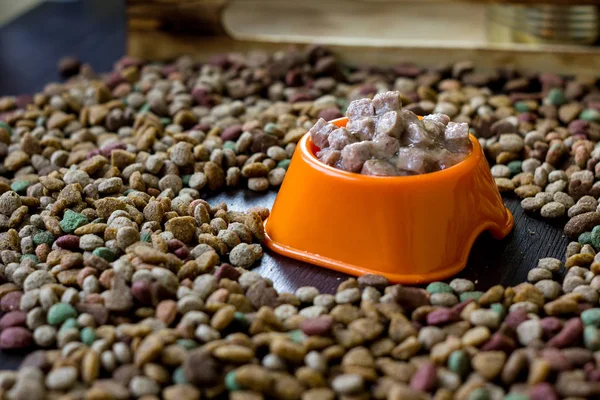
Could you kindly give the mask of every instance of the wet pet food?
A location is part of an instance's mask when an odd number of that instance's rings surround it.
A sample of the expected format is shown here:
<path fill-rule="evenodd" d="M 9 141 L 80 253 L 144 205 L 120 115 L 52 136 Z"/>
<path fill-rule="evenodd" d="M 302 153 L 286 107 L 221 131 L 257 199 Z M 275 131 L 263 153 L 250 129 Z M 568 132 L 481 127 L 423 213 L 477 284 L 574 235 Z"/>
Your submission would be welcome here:
<path fill-rule="evenodd" d="M 346 114 L 348 121 L 346 127 L 338 127 L 321 119 L 310 129 L 311 141 L 320 148 L 316 155 L 320 161 L 345 171 L 356 172 L 367 175 L 388 176 L 397 176 L 423 174 L 448 168 L 464 160 L 472 149 L 468 124 L 451 122 L 449 116 L 442 114 L 434 114 L 426 116 L 421 120 L 411 111 L 402 109 L 399 91 L 391 91 L 378 94 L 371 100 L 366 98 L 353 101 L 349 104 Z"/>

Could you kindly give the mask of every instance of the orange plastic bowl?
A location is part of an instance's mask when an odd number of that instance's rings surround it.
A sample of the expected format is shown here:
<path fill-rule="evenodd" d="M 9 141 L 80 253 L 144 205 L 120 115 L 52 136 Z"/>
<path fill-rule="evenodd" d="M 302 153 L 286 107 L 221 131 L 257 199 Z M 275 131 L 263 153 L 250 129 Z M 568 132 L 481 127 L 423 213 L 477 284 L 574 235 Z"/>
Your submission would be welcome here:
<path fill-rule="evenodd" d="M 269 217 L 265 222 L 266 244 L 273 252 L 352 275 L 371 273 L 385 275 L 391 282 L 411 284 L 422 283 L 448 278 L 464 268 L 474 241 L 482 231 L 489 230 L 495 238 L 503 238 L 513 229 L 513 216 L 504 206 L 479 143 L 475 137 L 470 136 L 473 146 L 472 153 L 462 162 L 445 170 L 421 175 L 397 177 L 376 177 L 342 171 L 320 162 L 315 155 L 318 150 L 307 133 L 299 143 Z M 347 118 L 331 121 L 338 126 L 346 126 Z"/>

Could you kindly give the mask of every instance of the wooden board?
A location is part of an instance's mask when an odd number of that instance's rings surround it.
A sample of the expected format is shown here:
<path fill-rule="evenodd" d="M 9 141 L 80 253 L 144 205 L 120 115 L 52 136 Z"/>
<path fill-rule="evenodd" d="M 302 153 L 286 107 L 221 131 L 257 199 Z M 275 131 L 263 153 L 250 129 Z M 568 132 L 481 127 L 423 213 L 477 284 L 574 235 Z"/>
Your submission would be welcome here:
<path fill-rule="evenodd" d="M 593 74 L 600 69 L 600 49 L 595 47 L 504 43 L 492 43 L 487 36 L 485 6 L 478 2 L 454 2 L 436 3 L 413 0 L 403 0 L 399 13 L 397 3 L 390 0 L 361 0 L 349 2 L 340 0 L 299 2 L 260 0 L 227 1 L 223 0 L 203 1 L 128 0 L 128 54 L 145 59 L 171 59 L 182 54 L 193 54 L 202 60 L 219 53 L 257 50 L 276 51 L 296 44 L 318 43 L 330 46 L 344 62 L 355 64 L 392 65 L 405 61 L 428 65 L 472 59 L 477 60 L 479 66 L 489 68 L 506 65 L 537 71 L 579 74 Z M 185 19 L 177 18 L 182 14 L 188 15 Z M 382 1 L 374 8 L 373 1 Z"/>

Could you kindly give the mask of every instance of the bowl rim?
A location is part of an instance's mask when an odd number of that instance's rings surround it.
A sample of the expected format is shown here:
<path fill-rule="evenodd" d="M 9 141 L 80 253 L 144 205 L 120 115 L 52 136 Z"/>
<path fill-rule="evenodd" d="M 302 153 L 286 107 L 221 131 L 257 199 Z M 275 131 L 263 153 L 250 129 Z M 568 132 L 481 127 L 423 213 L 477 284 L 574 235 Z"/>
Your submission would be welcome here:
<path fill-rule="evenodd" d="M 313 148 L 319 149 L 310 138 L 310 134 L 308 131 L 300 140 L 298 145 L 302 158 L 310 165 L 314 168 L 326 173 L 340 178 L 346 180 L 361 182 L 386 182 L 390 183 L 411 182 L 420 182 L 424 183 L 436 181 L 445 177 L 449 178 L 453 175 L 455 176 L 470 172 L 471 170 L 475 168 L 482 158 L 485 160 L 481 146 L 477 138 L 469 133 L 469 138 L 473 146 L 472 150 L 466 158 L 460 162 L 448 168 L 423 174 L 404 176 L 383 176 L 365 175 L 358 173 L 345 171 L 326 164 L 321 161 L 317 158 Z M 348 119 L 347 116 L 329 121 L 337 126 L 344 126 Z"/>

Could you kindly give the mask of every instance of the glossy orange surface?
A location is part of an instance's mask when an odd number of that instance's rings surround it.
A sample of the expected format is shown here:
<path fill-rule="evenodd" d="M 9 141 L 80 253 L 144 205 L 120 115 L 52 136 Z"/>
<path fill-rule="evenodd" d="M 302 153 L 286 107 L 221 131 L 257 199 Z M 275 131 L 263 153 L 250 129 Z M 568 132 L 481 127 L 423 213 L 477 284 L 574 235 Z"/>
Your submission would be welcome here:
<path fill-rule="evenodd" d="M 448 169 L 423 175 L 396 177 L 376 177 L 342 171 L 320 162 L 315 155 L 318 150 L 307 134 L 300 140 L 269 217 L 265 223 L 267 237 L 266 245 L 275 252 L 300 260 L 353 275 L 371 273 L 385 275 L 391 282 L 411 284 L 423 283 L 450 277 L 464 268 L 474 241 L 482 231 L 489 230 L 495 238 L 504 238 L 513 228 L 513 217 L 503 204 L 478 140 L 472 136 L 473 151 L 464 161 Z M 338 126 L 345 126 L 347 118 L 331 121 Z"/>

